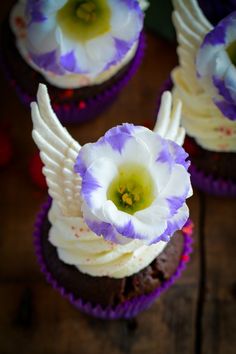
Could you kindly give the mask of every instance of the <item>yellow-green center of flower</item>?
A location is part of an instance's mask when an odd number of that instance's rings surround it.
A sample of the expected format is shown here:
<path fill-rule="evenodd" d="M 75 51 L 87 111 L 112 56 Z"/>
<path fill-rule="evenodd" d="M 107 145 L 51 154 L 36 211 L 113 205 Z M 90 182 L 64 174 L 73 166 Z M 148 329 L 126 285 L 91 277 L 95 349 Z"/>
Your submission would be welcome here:
<path fill-rule="evenodd" d="M 58 11 L 57 16 L 57 20 L 64 33 L 70 38 L 76 41 L 86 41 L 92 39 L 109 31 L 110 29 L 111 10 L 106 0 L 68 0 L 66 4 Z"/>
<path fill-rule="evenodd" d="M 76 14 L 78 18 L 86 22 L 92 22 L 96 20 L 96 4 L 92 1 L 89 1 L 79 4 L 76 10 Z"/>
<path fill-rule="evenodd" d="M 137 164 L 124 164 L 119 168 L 119 172 L 110 185 L 107 194 L 108 199 L 113 201 L 117 208 L 130 214 L 133 214 L 138 211 L 149 207 L 155 198 L 155 189 L 154 184 L 149 172 L 142 166 Z"/>
<path fill-rule="evenodd" d="M 236 66 L 236 41 L 233 42 L 228 46 L 226 50 L 232 63 Z"/>

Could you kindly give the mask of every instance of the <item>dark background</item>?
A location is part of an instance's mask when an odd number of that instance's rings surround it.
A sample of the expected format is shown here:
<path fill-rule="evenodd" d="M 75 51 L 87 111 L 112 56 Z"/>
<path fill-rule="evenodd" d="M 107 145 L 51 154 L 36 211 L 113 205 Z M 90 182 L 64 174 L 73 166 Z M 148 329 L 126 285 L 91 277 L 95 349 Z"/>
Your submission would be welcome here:
<path fill-rule="evenodd" d="M 1 167 L 0 202 L 0 353 L 69 354 L 77 353 L 86 354 L 130 353 L 167 354 L 235 354 L 236 350 L 236 231 L 236 201 L 232 199 L 223 199 L 204 195 L 196 191 L 188 203 L 195 226 L 194 239 L 194 252 L 187 269 L 179 280 L 148 310 L 142 313 L 134 321 L 103 321 L 87 317 L 74 308 L 47 284 L 37 265 L 32 242 L 32 233 L 35 216 L 46 196 L 33 182 L 29 174 L 29 166 L 33 156 L 37 151 L 31 137 L 32 127 L 29 110 L 21 105 L 16 96 L 1 74 L 0 93 L 0 102 L 1 112 L 0 129 L 12 139 L 13 153 L 9 163 Z M 89 123 L 68 129 L 81 144 L 96 140 L 113 126 L 123 122 L 142 124 L 154 121 L 158 91 L 161 85 L 177 62 L 175 44 L 171 44 L 154 33 L 148 32 L 146 54 L 140 69 L 108 110 Z M 5 17 L 12 2 L 0 2 L 0 12 L 1 20 Z"/>

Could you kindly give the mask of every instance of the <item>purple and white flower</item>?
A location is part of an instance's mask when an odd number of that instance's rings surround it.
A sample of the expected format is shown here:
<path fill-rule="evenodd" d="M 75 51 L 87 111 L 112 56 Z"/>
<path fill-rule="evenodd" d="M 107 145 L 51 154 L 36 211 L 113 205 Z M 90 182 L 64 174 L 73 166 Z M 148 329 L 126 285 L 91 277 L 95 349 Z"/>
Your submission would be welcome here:
<path fill-rule="evenodd" d="M 236 120 L 236 11 L 235 11 L 224 19 L 210 32 L 206 36 L 199 50 L 196 61 L 197 67 L 197 75 L 204 88 L 209 91 L 215 104 L 225 117 L 231 120 Z"/>
<path fill-rule="evenodd" d="M 27 49 L 30 57 L 34 64 L 42 70 L 58 75 L 71 74 L 85 74 L 94 77 L 111 66 L 120 62 L 138 40 L 143 24 L 143 13 L 137 0 L 59 0 L 55 1 L 37 0 L 28 0 L 26 5 L 27 27 Z"/>
<path fill-rule="evenodd" d="M 99 236 L 103 235 L 105 239 L 118 243 L 122 243 L 134 239 L 140 239 L 147 245 L 162 241 L 168 241 L 175 231 L 181 229 L 187 220 L 189 215 L 186 199 L 192 194 L 190 176 L 187 170 L 190 164 L 186 160 L 188 156 L 181 146 L 170 140 L 166 139 L 144 127 L 124 124 L 111 129 L 95 143 L 85 144 L 80 151 L 75 166 L 75 172 L 79 173 L 82 179 L 81 192 L 83 217 L 89 228 Z"/>

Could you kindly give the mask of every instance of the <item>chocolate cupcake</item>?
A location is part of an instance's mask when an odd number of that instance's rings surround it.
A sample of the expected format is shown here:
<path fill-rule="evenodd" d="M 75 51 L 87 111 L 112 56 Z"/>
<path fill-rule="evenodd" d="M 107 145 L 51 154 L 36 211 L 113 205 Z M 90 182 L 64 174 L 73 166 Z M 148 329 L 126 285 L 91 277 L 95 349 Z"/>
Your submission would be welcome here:
<path fill-rule="evenodd" d="M 1 37 L 2 57 L 2 64 L 9 80 L 23 103 L 27 105 L 36 99 L 37 87 L 40 82 L 47 84 L 49 90 L 53 108 L 61 121 L 65 123 L 82 122 L 98 114 L 111 102 L 136 71 L 142 59 L 144 46 L 144 38 L 141 32 L 143 25 L 143 13 L 137 0 L 117 1 L 112 0 L 100 1 L 91 0 L 81 1 L 64 0 L 56 2 L 51 1 L 39 2 L 26 0 L 16 2 L 10 14 L 10 26 L 8 20 L 4 23 Z"/>
<path fill-rule="evenodd" d="M 181 231 L 177 231 L 165 248 L 151 263 L 139 272 L 128 277 L 118 278 L 113 278 L 104 276 L 100 277 L 93 277 L 87 274 L 81 272 L 73 265 L 66 264 L 59 259 L 56 248 L 49 241 L 48 236 L 51 225 L 48 219 L 48 211 L 51 206 L 51 198 L 42 207 L 41 211 L 38 215 L 35 226 L 34 239 L 34 245 L 39 265 L 47 280 L 61 295 L 67 299 L 77 308 L 81 311 L 93 316 L 106 319 L 131 318 L 138 314 L 142 310 L 148 308 L 153 302 L 164 290 L 168 289 L 181 274 L 185 268 L 190 256 L 192 249 L 192 233 L 193 225 L 189 219 Z"/>
<path fill-rule="evenodd" d="M 192 228 L 185 199 L 192 195 L 188 166 L 187 155 L 181 146 L 184 138 L 184 130 L 179 128 L 180 112 L 180 102 L 176 103 L 172 109 L 172 98 L 170 93 L 166 92 L 163 97 L 157 124 L 153 132 L 146 128 L 129 124 L 124 124 L 111 129 L 95 143 L 80 146 L 59 123 L 51 108 L 45 85 L 40 85 L 38 93 L 38 104 L 32 103 L 33 137 L 40 150 L 45 166 L 43 170 L 46 177 L 50 195 L 54 199 L 48 201 L 43 207 L 36 221 L 34 237 L 37 256 L 42 270 L 50 283 L 72 302 L 77 308 L 89 314 L 103 318 L 130 318 L 151 304 L 162 291 L 171 285 L 179 275 L 189 258 Z"/>
<path fill-rule="evenodd" d="M 183 112 L 182 123 L 190 139 L 186 140 L 186 148 L 190 155 L 192 163 L 191 172 L 193 184 L 206 192 L 218 195 L 229 196 L 236 196 L 236 175 L 235 171 L 236 159 L 236 88 L 235 49 L 236 31 L 235 33 L 236 12 L 232 13 L 218 23 L 215 27 L 208 21 L 195 0 L 184 2 L 177 0 L 173 2 L 175 7 L 173 18 L 176 29 L 179 46 L 177 50 L 179 57 L 179 66 L 173 70 L 172 75 L 174 96 L 180 98 L 183 104 Z"/>

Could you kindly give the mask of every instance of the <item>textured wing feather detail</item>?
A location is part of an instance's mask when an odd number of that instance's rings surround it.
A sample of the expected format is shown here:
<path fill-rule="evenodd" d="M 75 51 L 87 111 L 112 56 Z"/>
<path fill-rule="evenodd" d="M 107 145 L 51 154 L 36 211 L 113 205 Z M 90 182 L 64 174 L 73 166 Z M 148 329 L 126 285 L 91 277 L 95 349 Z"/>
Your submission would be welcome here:
<path fill-rule="evenodd" d="M 180 127 L 182 104 L 180 100 L 177 100 L 172 103 L 173 100 L 172 95 L 169 91 L 165 91 L 162 96 L 160 108 L 157 116 L 157 120 L 153 131 L 160 135 L 164 138 L 169 139 L 175 142 L 180 145 L 183 145 L 184 140 L 185 136 L 185 129 L 182 127 Z"/>
<path fill-rule="evenodd" d="M 180 65 L 183 69 L 187 78 L 195 78 L 196 76 L 195 60 L 197 52 L 206 34 L 213 29 L 213 28 L 209 21 L 208 21 L 199 7 L 196 0 L 173 0 L 174 9 L 173 16 L 173 20 L 176 30 L 179 46 L 177 50 L 179 58 Z"/>
<path fill-rule="evenodd" d="M 38 103 L 34 102 L 31 104 L 31 108 L 33 124 L 33 130 L 32 135 L 35 142 L 40 150 L 40 155 L 45 167 L 43 168 L 43 172 L 46 178 L 49 189 L 49 194 L 57 203 L 65 216 L 81 216 L 81 203 L 80 198 L 81 178 L 74 171 L 74 165 L 80 149 L 80 145 L 74 140 L 65 128 L 61 125 L 51 107 L 47 89 L 45 85 L 40 84 L 38 89 L 37 100 Z"/>

